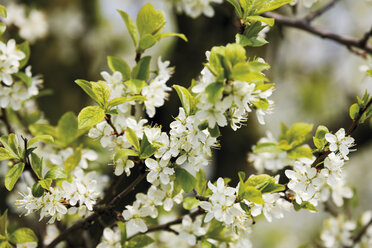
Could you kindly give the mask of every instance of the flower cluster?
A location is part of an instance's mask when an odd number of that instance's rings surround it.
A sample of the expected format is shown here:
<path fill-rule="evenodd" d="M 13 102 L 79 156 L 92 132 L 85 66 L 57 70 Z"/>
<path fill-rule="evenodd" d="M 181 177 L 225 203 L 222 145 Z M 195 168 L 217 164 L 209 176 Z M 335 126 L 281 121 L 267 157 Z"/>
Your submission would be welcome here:
<path fill-rule="evenodd" d="M 356 222 L 349 220 L 348 221 L 344 215 L 341 215 L 336 218 L 333 217 L 326 220 L 323 225 L 323 229 L 321 233 L 321 239 L 325 247 L 351 247 L 353 244 L 352 238 L 352 234 L 356 227 Z"/>
<path fill-rule="evenodd" d="M 176 8 L 178 12 L 185 12 L 185 14 L 193 18 L 196 18 L 203 14 L 208 17 L 210 17 L 214 16 L 214 8 L 210 5 L 214 3 L 219 4 L 220 4 L 224 1 L 220 0 L 178 0 L 174 3 L 176 4 Z"/>
<path fill-rule="evenodd" d="M 7 11 L 8 13 L 7 18 L 3 19 L 8 26 L 15 25 L 19 30 L 19 35 L 26 40 L 32 43 L 38 39 L 42 38 L 46 36 L 48 32 L 48 25 L 45 14 L 41 11 L 34 8 L 29 10 L 23 5 L 16 4 L 11 2 L 7 7 Z"/>
<path fill-rule="evenodd" d="M 97 246 L 97 248 L 120 248 L 122 247 L 121 242 L 121 236 L 120 229 L 117 227 L 113 228 L 113 229 L 106 227 L 103 232 L 102 240 Z"/>

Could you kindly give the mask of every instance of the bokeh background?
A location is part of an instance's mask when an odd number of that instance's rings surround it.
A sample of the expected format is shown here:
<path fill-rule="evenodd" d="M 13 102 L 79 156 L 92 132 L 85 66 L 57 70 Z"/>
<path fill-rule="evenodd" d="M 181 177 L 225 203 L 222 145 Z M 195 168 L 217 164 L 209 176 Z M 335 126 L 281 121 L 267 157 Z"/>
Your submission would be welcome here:
<path fill-rule="evenodd" d="M 175 66 L 175 73 L 167 85 L 177 84 L 188 86 L 193 78 L 197 78 L 205 60 L 205 52 L 215 46 L 233 42 L 237 29 L 233 8 L 228 4 L 214 5 L 215 15 L 211 18 L 203 16 L 193 19 L 183 14 L 177 13 L 169 0 L 28 0 L 18 1 L 9 0 L 0 2 L 8 6 L 15 3 L 24 5 L 27 14 L 36 8 L 41 14 L 31 25 L 37 25 L 44 21 L 44 33 L 31 42 L 31 56 L 30 63 L 35 74 L 43 74 L 46 94 L 38 99 L 38 103 L 51 123 L 55 125 L 65 111 L 78 112 L 90 102 L 84 93 L 73 81 L 79 78 L 95 81 L 101 79 L 100 71 L 108 71 L 106 55 L 122 56 L 130 65 L 134 64 L 134 48 L 124 24 L 116 9 L 126 10 L 134 20 L 137 13 L 144 4 L 149 2 L 166 13 L 166 31 L 185 33 L 188 39 L 187 43 L 175 38 L 165 39 L 147 53 L 172 61 L 171 65 Z M 246 126 L 235 132 L 228 128 L 222 129 L 221 148 L 215 151 L 212 170 L 208 173 L 211 179 L 220 176 L 233 178 L 233 183 L 237 181 L 237 172 L 242 170 L 254 174 L 253 168 L 247 161 L 247 155 L 254 143 L 269 130 L 277 137 L 280 131 L 280 122 L 290 125 L 295 122 L 310 122 L 316 125 L 324 124 L 334 131 L 349 125 L 348 108 L 366 89 L 372 94 L 372 81 L 362 70 L 367 66 L 372 66 L 372 60 L 364 59 L 350 52 L 343 46 L 300 31 L 277 25 L 266 34 L 269 45 L 258 48 L 248 48 L 248 55 L 263 57 L 273 68 L 267 73 L 270 80 L 276 84 L 274 113 L 266 118 L 266 126 L 260 126 L 254 115 L 250 116 Z M 252 240 L 255 247 L 295 247 L 312 239 L 316 236 L 322 221 L 326 214 L 317 215 L 303 212 L 297 212 L 280 221 L 275 220 L 270 225 L 263 219 L 259 220 L 254 228 Z M 372 2 L 365 0 L 341 0 L 337 5 L 324 15 L 314 21 L 314 25 L 341 34 L 360 38 L 372 26 Z M 354 134 L 359 152 L 353 154 L 347 165 L 350 175 L 348 179 L 350 185 L 354 186 L 359 196 L 359 205 L 353 213 L 356 217 L 361 212 L 372 208 L 372 174 L 371 165 L 372 139 L 371 125 L 363 125 Z M 178 111 L 179 102 L 176 93 L 172 92 L 168 102 L 158 110 L 153 122 L 161 123 L 165 130 Z M 310 9 L 304 8 L 300 2 L 296 9 L 296 15 L 291 7 L 283 7 L 279 11 L 286 15 L 301 17 L 325 4 L 328 1 L 320 0 Z M 17 28 L 13 26 L 7 34 L 22 41 Z"/>

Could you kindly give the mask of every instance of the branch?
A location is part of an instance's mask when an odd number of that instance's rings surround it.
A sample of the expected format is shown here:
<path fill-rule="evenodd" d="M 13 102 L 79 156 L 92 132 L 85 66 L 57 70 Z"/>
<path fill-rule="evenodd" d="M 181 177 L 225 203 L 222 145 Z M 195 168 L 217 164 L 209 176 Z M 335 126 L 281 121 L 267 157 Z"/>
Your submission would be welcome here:
<path fill-rule="evenodd" d="M 291 18 L 275 13 L 271 12 L 268 12 L 261 15 L 270 18 L 274 18 L 276 23 L 287 26 L 302 30 L 320 37 L 326 39 L 332 40 L 347 47 L 350 50 L 354 52 L 355 51 L 351 50 L 356 48 L 365 52 L 366 53 L 372 54 L 372 46 L 368 44 L 364 44 L 360 41 L 365 39 L 364 37 L 360 40 L 350 37 L 344 36 L 327 31 L 313 26 L 305 19 L 298 20 L 298 19 Z M 357 55 L 361 56 L 366 57 L 366 54 L 360 53 L 356 53 Z"/>
<path fill-rule="evenodd" d="M 66 239 L 72 233 L 80 229 L 85 227 L 86 228 L 88 227 L 98 219 L 98 218 L 106 213 L 110 212 L 115 206 L 115 204 L 129 193 L 134 190 L 137 185 L 145 178 L 146 174 L 147 173 L 141 173 L 133 182 L 120 193 L 112 200 L 111 200 L 107 206 L 96 206 L 94 209 L 94 213 L 92 214 L 88 217 L 87 218 L 77 222 L 65 230 L 56 238 L 48 245 L 47 244 L 46 248 L 50 248 L 54 247 L 60 242 Z"/>
<path fill-rule="evenodd" d="M 360 124 L 359 121 L 363 115 L 371 105 L 372 103 L 372 97 L 364 108 L 359 110 L 358 116 L 354 119 L 351 125 L 348 129 L 345 135 L 348 136 L 352 134 Z M 325 159 L 325 158 L 332 152 L 328 150 L 324 150 L 320 152 L 315 161 L 313 162 L 311 166 L 314 167 L 315 167 Z"/>
<path fill-rule="evenodd" d="M 112 122 L 111 117 L 111 115 L 107 114 L 106 114 L 105 118 L 104 118 L 109 125 L 110 125 L 113 130 L 113 131 L 112 135 L 113 134 L 117 137 L 122 135 L 125 133 L 123 132 L 119 133 L 116 128 Z"/>
<path fill-rule="evenodd" d="M 356 236 L 354 236 L 353 240 L 353 244 L 349 247 L 350 246 L 345 246 L 345 248 L 349 248 L 353 247 L 360 242 L 362 238 L 367 231 L 368 229 L 372 224 L 372 218 L 359 232 Z"/>
<path fill-rule="evenodd" d="M 162 230 L 176 233 L 177 235 L 178 233 L 178 232 L 170 228 L 173 225 L 181 224 L 183 219 L 186 215 L 188 215 L 192 218 L 204 213 L 205 212 L 203 209 L 199 208 L 196 212 L 186 214 L 172 221 L 166 223 L 153 226 L 149 227 L 147 231 L 143 233 L 138 233 L 132 236 L 127 240 L 129 240 L 140 234 L 145 234 L 153 232 Z"/>
<path fill-rule="evenodd" d="M 311 22 L 312 21 L 323 14 L 327 11 L 331 9 L 339 0 L 333 0 L 322 8 L 318 9 L 318 10 L 313 12 L 309 14 L 304 18 L 307 22 Z"/>

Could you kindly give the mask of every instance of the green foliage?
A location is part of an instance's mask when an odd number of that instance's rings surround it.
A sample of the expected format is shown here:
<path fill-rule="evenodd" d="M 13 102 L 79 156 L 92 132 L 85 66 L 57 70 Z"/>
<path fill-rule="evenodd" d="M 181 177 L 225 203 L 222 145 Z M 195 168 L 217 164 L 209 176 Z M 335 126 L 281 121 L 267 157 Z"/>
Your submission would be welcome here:
<path fill-rule="evenodd" d="M 63 179 L 67 178 L 67 174 L 65 170 L 58 166 L 56 166 L 52 168 L 46 173 L 44 178 L 47 179 L 52 179 L 54 180 Z"/>
<path fill-rule="evenodd" d="M 11 234 L 9 239 L 11 243 L 17 244 L 21 244 L 29 242 L 38 242 L 38 239 L 34 232 L 31 229 L 27 228 L 20 228 Z"/>
<path fill-rule="evenodd" d="M 350 118 L 353 120 L 355 120 L 359 114 L 360 109 L 358 104 L 356 103 L 355 103 L 350 107 L 349 112 Z"/>
<path fill-rule="evenodd" d="M 189 91 L 189 90 L 181 86 L 177 85 L 176 85 L 171 86 L 175 89 L 181 102 L 182 106 L 184 109 L 187 116 L 191 114 L 195 111 L 195 106 L 194 99 L 192 95 Z"/>
<path fill-rule="evenodd" d="M 231 241 L 229 237 L 230 236 L 225 234 L 230 231 L 220 222 L 213 219 L 210 223 L 209 227 L 205 236 L 206 239 L 212 239 L 223 242 L 229 242 Z"/>
<path fill-rule="evenodd" d="M 205 92 L 207 94 L 208 100 L 209 102 L 214 103 L 221 97 L 224 89 L 224 87 L 223 83 L 219 82 L 215 82 L 210 84 L 206 87 Z"/>
<path fill-rule="evenodd" d="M 54 140 L 53 136 L 45 134 L 46 135 L 38 135 L 34 137 L 27 142 L 28 147 L 32 146 L 35 143 L 39 141 L 41 141 L 45 143 L 53 143 L 54 141 Z"/>
<path fill-rule="evenodd" d="M 15 185 L 22 173 L 24 169 L 25 165 L 24 163 L 19 163 L 10 168 L 5 177 L 5 181 L 4 183 L 7 190 L 10 191 L 14 188 Z"/>
<path fill-rule="evenodd" d="M 118 161 L 120 159 L 125 158 L 129 156 L 138 156 L 138 153 L 135 151 L 131 149 L 121 149 L 117 151 L 114 156 L 114 162 Z"/>
<path fill-rule="evenodd" d="M 327 127 L 321 125 L 317 128 L 315 136 L 313 138 L 313 142 L 317 149 L 322 150 L 326 144 L 328 142 L 325 139 L 326 132 L 327 133 L 329 133 L 329 131 Z"/>
<path fill-rule="evenodd" d="M 186 197 L 183 201 L 183 208 L 187 210 L 190 210 L 199 206 L 200 202 L 199 200 L 194 197 Z"/>
<path fill-rule="evenodd" d="M 17 48 L 22 51 L 25 55 L 25 59 L 24 57 L 20 62 L 20 64 L 19 69 L 23 68 L 27 63 L 29 59 L 30 55 L 30 50 L 29 43 L 26 41 L 22 43 L 18 45 L 17 44 Z"/>
<path fill-rule="evenodd" d="M 161 33 L 162 30 L 166 22 L 163 11 L 155 10 L 150 3 L 147 3 L 139 12 L 136 21 L 136 26 L 125 11 L 118 10 L 127 27 L 134 44 L 136 47 L 137 54 L 142 54 L 146 50 L 153 46 L 163 38 L 175 36 L 187 41 L 187 38 L 183 34 L 173 33 Z"/>
<path fill-rule="evenodd" d="M 302 209 L 308 210 L 311 211 L 315 211 L 315 212 L 317 211 L 316 207 L 312 204 L 306 201 L 304 201 L 300 204 L 299 204 L 295 201 L 293 202 L 294 208 L 297 212 L 298 211 Z"/>
<path fill-rule="evenodd" d="M 176 180 L 176 182 L 180 184 L 182 188 L 186 193 L 190 192 L 195 188 L 196 184 L 196 180 L 194 176 L 189 173 L 189 172 L 182 168 L 178 168 L 175 168 Z"/>
<path fill-rule="evenodd" d="M 5 210 L 1 216 L 0 217 L 0 237 L 2 236 L 6 237 L 7 235 L 7 216 L 8 210 Z"/>
<path fill-rule="evenodd" d="M 37 154 L 33 153 L 31 153 L 31 166 L 34 172 L 39 179 L 43 178 L 42 172 L 43 170 L 43 161 Z"/>
<path fill-rule="evenodd" d="M 62 116 L 58 122 L 57 131 L 57 136 L 60 143 L 64 146 L 68 146 L 71 142 L 75 140 L 78 135 L 78 120 L 74 113 L 70 112 L 67 112 Z"/>
<path fill-rule="evenodd" d="M 147 137 L 145 133 L 144 133 L 141 141 L 140 150 L 140 156 L 139 154 L 140 159 L 145 159 L 151 157 L 157 150 L 157 148 L 149 142 Z"/>
<path fill-rule="evenodd" d="M 197 193 L 201 196 L 208 196 L 209 191 L 210 191 L 207 186 L 207 182 L 204 170 L 200 169 L 196 173 L 196 186 L 195 186 Z"/>
<path fill-rule="evenodd" d="M 357 98 L 357 103 L 353 104 L 350 108 L 349 112 L 350 116 L 353 120 L 357 120 L 355 119 L 359 118 L 359 122 L 357 123 L 361 124 L 363 123 L 372 116 L 372 104 L 369 103 L 372 101 L 372 98 L 367 91 L 366 91 L 362 98 L 358 97 Z M 362 111 L 363 113 L 363 114 L 361 113 Z M 358 115 L 362 114 L 361 115 L 361 116 Z"/>
<path fill-rule="evenodd" d="M 129 66 L 122 58 L 114 56 L 108 56 L 107 58 L 107 62 L 109 67 L 112 71 L 113 72 L 117 71 L 121 73 L 123 78 L 123 81 L 125 81 L 129 80 L 131 75 L 130 72 L 130 68 Z"/>
<path fill-rule="evenodd" d="M 372 76 L 372 68 L 371 70 L 367 70 L 366 74 L 367 72 L 367 76 L 368 74 L 371 78 Z"/>
<path fill-rule="evenodd" d="M 95 125 L 101 121 L 105 116 L 105 113 L 103 109 L 97 106 L 90 106 L 83 108 L 80 112 L 78 116 L 78 125 L 79 129 L 82 129 L 89 128 Z"/>
<path fill-rule="evenodd" d="M 140 60 L 134 68 L 133 67 L 132 74 L 132 78 L 134 79 L 147 81 L 149 78 L 150 72 L 150 68 L 151 56 L 146 56 L 140 59 Z"/>
<path fill-rule="evenodd" d="M 150 237 L 146 235 L 142 234 L 141 234 L 139 235 L 138 235 L 129 240 L 129 241 L 125 247 L 128 248 L 140 248 L 145 247 L 149 245 L 155 241 Z"/>
<path fill-rule="evenodd" d="M 39 182 L 37 182 L 33 184 L 32 189 L 32 195 L 35 197 L 39 197 L 43 196 L 44 192 L 44 189 Z"/>
<path fill-rule="evenodd" d="M 81 152 L 81 148 L 78 148 L 74 150 L 74 153 L 67 158 L 64 163 L 64 167 L 67 174 L 69 174 L 77 167 L 80 162 L 82 154 Z"/>
<path fill-rule="evenodd" d="M 125 136 L 127 139 L 139 153 L 140 150 L 140 146 L 139 141 L 137 136 L 133 130 L 130 128 L 128 126 L 125 132 Z"/>
<path fill-rule="evenodd" d="M 127 238 L 126 224 L 123 222 L 119 221 L 118 223 L 117 221 L 117 224 L 120 230 L 121 238 L 121 245 L 124 245 Z"/>
<path fill-rule="evenodd" d="M 5 19 L 7 16 L 7 12 L 5 6 L 1 5 L 0 6 L 0 16 L 4 17 Z"/>
<path fill-rule="evenodd" d="M 13 154 L 6 149 L 2 147 L 0 147 L 0 161 L 5 160 L 13 159 L 14 158 Z"/>

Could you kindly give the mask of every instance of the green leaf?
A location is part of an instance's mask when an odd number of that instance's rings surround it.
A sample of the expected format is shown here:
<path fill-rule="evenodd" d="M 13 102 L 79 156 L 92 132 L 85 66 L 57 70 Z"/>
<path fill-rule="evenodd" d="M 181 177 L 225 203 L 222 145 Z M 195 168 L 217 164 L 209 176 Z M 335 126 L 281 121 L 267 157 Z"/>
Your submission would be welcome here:
<path fill-rule="evenodd" d="M 187 89 L 181 86 L 177 85 L 176 85 L 171 86 L 175 89 L 181 102 L 183 108 L 184 108 L 186 115 L 190 115 L 194 107 L 194 101 L 193 97 Z"/>
<path fill-rule="evenodd" d="M 119 226 L 121 237 L 121 241 L 119 242 L 123 245 L 122 246 L 124 245 L 127 238 L 126 224 L 123 222 L 119 221 L 118 223 L 117 221 L 118 228 Z"/>
<path fill-rule="evenodd" d="M 134 101 L 144 101 L 147 99 L 143 96 L 137 95 L 139 96 L 122 97 L 115 98 L 108 102 L 108 106 L 109 110 L 111 108 L 127 102 Z"/>
<path fill-rule="evenodd" d="M 35 143 L 39 141 L 41 141 L 45 143 L 52 143 L 54 142 L 54 138 L 50 135 L 44 134 L 46 135 L 38 135 L 29 140 L 27 144 L 29 147 L 33 145 Z"/>
<path fill-rule="evenodd" d="M 13 154 L 6 149 L 2 147 L 0 147 L 0 161 L 5 160 L 7 160 L 15 158 Z"/>
<path fill-rule="evenodd" d="M 220 130 L 218 125 L 217 124 L 213 127 L 215 128 L 208 128 L 208 130 L 211 136 L 214 137 L 219 137 L 221 135 Z"/>
<path fill-rule="evenodd" d="M 259 47 L 264 45 L 268 43 L 264 38 L 259 36 L 249 37 L 246 36 L 241 34 L 237 34 L 236 37 L 236 43 L 237 43 L 243 46 L 243 47 L 248 46 L 255 47 Z"/>
<path fill-rule="evenodd" d="M 126 248 L 140 248 L 145 247 L 149 245 L 155 241 L 150 237 L 146 235 L 142 234 L 141 234 L 139 235 L 138 235 L 129 240 L 128 244 L 127 244 Z"/>
<path fill-rule="evenodd" d="M 40 197 L 44 195 L 44 189 L 39 182 L 37 182 L 33 184 L 32 189 L 32 195 L 35 197 Z"/>
<path fill-rule="evenodd" d="M 117 151 L 114 156 L 114 162 L 119 161 L 117 160 L 121 159 L 125 157 L 132 156 L 138 156 L 138 153 L 135 151 L 131 149 L 121 149 Z"/>
<path fill-rule="evenodd" d="M 138 40 L 138 32 L 137 28 L 134 23 L 126 12 L 119 10 L 118 10 L 127 27 L 129 33 L 133 41 L 135 46 L 137 46 Z"/>
<path fill-rule="evenodd" d="M 367 76 L 368 74 L 371 78 L 372 76 L 372 68 L 371 70 L 367 70 L 366 74 L 367 72 Z"/>
<path fill-rule="evenodd" d="M 58 122 L 57 131 L 58 140 L 65 146 L 66 146 L 76 139 L 76 138 L 78 134 L 78 122 L 77 118 L 73 112 L 67 112 L 62 116 Z"/>
<path fill-rule="evenodd" d="M 141 141 L 140 152 L 140 159 L 145 159 L 151 157 L 157 150 L 157 148 L 155 147 L 149 142 L 147 137 L 145 133 L 143 133 L 143 137 Z"/>
<path fill-rule="evenodd" d="M 34 232 L 29 228 L 20 228 L 18 229 L 10 235 L 10 242 L 14 243 L 15 244 L 21 244 L 31 242 L 38 242 L 38 239 Z"/>
<path fill-rule="evenodd" d="M 259 14 L 270 11 L 274 10 L 280 7 L 289 3 L 294 2 L 294 0 L 271 0 L 269 1 L 265 1 L 266 3 L 259 9 L 258 9 L 256 13 Z"/>
<path fill-rule="evenodd" d="M 25 165 L 24 163 L 18 163 L 9 169 L 8 173 L 6 174 L 5 181 L 5 186 L 8 191 L 11 191 L 14 187 L 16 183 L 21 175 L 24 169 Z"/>
<path fill-rule="evenodd" d="M 43 170 L 43 161 L 37 154 L 33 153 L 31 153 L 31 166 L 33 170 L 39 179 L 43 178 L 42 172 Z"/>
<path fill-rule="evenodd" d="M 78 125 L 79 129 L 89 128 L 95 125 L 101 121 L 105 116 L 105 114 L 104 110 L 97 106 L 88 106 L 81 110 L 81 111 L 78 116 Z"/>
<path fill-rule="evenodd" d="M 260 174 L 262 175 L 250 176 L 252 177 L 248 178 L 247 181 L 243 184 L 249 186 L 254 187 L 259 190 L 262 194 L 272 193 L 285 190 L 285 186 L 278 184 L 276 184 L 276 179 L 266 174 Z M 240 179 L 240 180 L 242 184 L 242 179 Z M 240 188 L 239 191 L 240 193 Z"/>
<path fill-rule="evenodd" d="M 206 196 L 205 194 L 207 190 L 207 182 L 204 170 L 200 169 L 196 173 L 196 190 L 200 196 Z"/>
<path fill-rule="evenodd" d="M 22 158 L 22 156 L 23 156 L 21 147 L 19 145 L 18 140 L 14 133 L 10 133 L 8 137 L 8 141 L 9 147 L 11 149 L 6 149 L 11 152 L 12 152 L 17 155 L 18 158 Z M 3 146 L 6 148 L 8 148 L 4 146 L 6 145 Z"/>
<path fill-rule="evenodd" d="M 137 151 L 140 151 L 140 146 L 139 141 L 137 136 L 133 130 L 130 128 L 128 126 L 125 132 L 125 136 L 127 139 L 134 147 Z"/>
<path fill-rule="evenodd" d="M 45 179 L 51 179 L 55 180 L 59 179 L 63 179 L 67 178 L 67 174 L 66 174 L 65 170 L 58 166 L 55 166 L 48 171 L 45 176 Z"/>
<path fill-rule="evenodd" d="M 51 186 L 52 182 L 52 179 L 48 178 L 47 179 L 43 179 L 39 181 L 40 184 L 42 188 L 47 189 L 45 190 L 49 190 Z"/>
<path fill-rule="evenodd" d="M 0 23 L 0 35 L 2 35 L 6 30 L 6 25 L 2 23 Z"/>
<path fill-rule="evenodd" d="M 323 149 L 325 145 L 328 142 L 325 139 L 325 134 L 329 132 L 328 128 L 322 125 L 321 125 L 317 128 L 315 136 L 313 138 L 314 145 L 319 149 Z"/>
<path fill-rule="evenodd" d="M 151 56 L 144 56 L 146 57 L 142 57 L 135 67 L 133 68 L 132 73 L 132 78 L 136 79 L 141 80 L 147 81 L 149 79 L 150 71 L 150 66 Z"/>
<path fill-rule="evenodd" d="M 133 80 L 129 80 L 124 83 L 126 87 L 127 87 L 135 94 L 139 94 L 144 86 L 146 85 L 146 82 L 144 80 L 132 79 Z"/>
<path fill-rule="evenodd" d="M 101 106 L 105 106 L 107 102 L 110 97 L 110 89 L 105 81 L 100 81 L 92 83 L 92 90 L 93 92 L 96 96 L 98 100 L 98 104 Z"/>
<path fill-rule="evenodd" d="M 313 128 L 313 124 L 303 123 L 294 123 L 290 128 L 285 134 L 285 138 L 288 142 L 288 143 L 294 147 L 294 146 L 298 146 L 303 144 L 312 136 L 311 133 Z"/>
<path fill-rule="evenodd" d="M 228 233 L 232 230 L 228 230 L 224 225 L 224 224 L 214 219 L 210 222 L 209 227 L 205 236 L 207 238 L 213 239 L 222 242 L 231 242 L 231 235 L 228 235 Z"/>
<path fill-rule="evenodd" d="M 255 187 L 244 185 L 244 190 L 243 190 L 241 195 L 240 195 L 242 198 L 257 204 L 264 204 L 264 201 L 262 197 L 262 193 L 257 189 Z"/>
<path fill-rule="evenodd" d="M 30 132 L 31 130 L 32 135 L 36 136 L 41 135 L 47 134 L 52 136 L 55 137 L 56 137 L 56 132 L 57 134 L 56 128 L 48 124 L 33 124 L 29 126 Z"/>
<path fill-rule="evenodd" d="M 97 103 L 99 103 L 99 99 L 98 98 L 93 91 L 92 86 L 93 88 L 92 83 L 85 80 L 77 79 L 79 80 L 75 80 L 75 83 L 79 85 L 85 92 L 86 93 L 87 93 L 89 97 Z"/>
<path fill-rule="evenodd" d="M 264 81 L 268 81 L 268 79 L 260 72 L 253 70 L 254 68 L 251 67 L 249 63 L 237 63 L 233 68 L 231 74 L 231 78 L 238 80 L 247 82 Z"/>
<path fill-rule="evenodd" d="M 238 17 L 242 18 L 243 16 L 242 8 L 241 7 L 238 1 L 236 0 L 228 0 L 226 1 L 233 5 L 238 16 Z"/>
<path fill-rule="evenodd" d="M 156 44 L 157 40 L 153 35 L 149 34 L 144 34 L 140 39 L 139 44 L 139 48 L 138 52 L 142 53 L 145 50 L 152 47 L 152 46 Z"/>
<path fill-rule="evenodd" d="M 6 209 L 0 217 L 0 235 L 5 236 L 7 236 L 7 216 L 8 210 Z"/>
<path fill-rule="evenodd" d="M 356 103 L 355 103 L 352 105 L 351 106 L 349 110 L 349 114 L 351 119 L 354 120 L 358 117 L 360 109 L 358 104 Z"/>
<path fill-rule="evenodd" d="M 181 186 L 183 190 L 187 193 L 192 191 L 196 185 L 196 180 L 194 176 L 189 173 L 189 172 L 182 168 L 178 168 L 175 168 L 176 180 Z"/>
<path fill-rule="evenodd" d="M 160 39 L 168 37 L 176 37 L 180 38 L 186 42 L 188 41 L 187 37 L 183 34 L 177 33 L 159 33 L 161 34 L 157 34 L 156 37 L 156 38 L 160 40 Z"/>
<path fill-rule="evenodd" d="M 246 56 L 246 52 L 243 46 L 235 43 L 233 44 L 227 44 L 225 48 L 225 58 L 230 62 L 231 66 L 234 66 L 239 63 L 245 63 L 247 59 Z"/>
<path fill-rule="evenodd" d="M 281 192 L 285 191 L 286 187 L 284 185 L 278 184 L 269 183 L 261 192 L 263 193 L 261 194 L 266 194 L 270 193 Z"/>
<path fill-rule="evenodd" d="M 154 35 L 160 32 L 162 28 L 163 28 L 165 24 L 165 20 L 163 12 L 155 10 L 152 5 L 148 3 L 139 11 L 136 22 L 140 37 L 141 37 L 146 34 L 149 34 Z"/>
<path fill-rule="evenodd" d="M 205 92 L 206 94 L 209 102 L 211 103 L 215 103 L 222 95 L 224 88 L 224 84 L 220 82 L 215 82 L 210 84 L 206 87 Z"/>
<path fill-rule="evenodd" d="M 123 78 L 123 81 L 126 81 L 130 79 L 131 73 L 129 65 L 125 62 L 122 58 L 114 56 L 109 56 L 108 55 L 107 60 L 108 65 L 112 72 L 116 72 L 117 71 L 121 73 Z"/>
<path fill-rule="evenodd" d="M 304 201 L 300 204 L 299 204 L 295 201 L 293 202 L 294 208 L 297 212 L 298 211 L 302 209 L 307 209 L 305 210 L 313 211 L 317 212 L 317 210 L 315 206 L 309 202 L 305 201 Z"/>
<path fill-rule="evenodd" d="M 64 163 L 64 167 L 67 174 L 69 174 L 77 167 L 81 160 L 82 153 L 81 152 L 81 148 L 79 148 L 75 150 L 74 153 L 67 158 Z"/>
<path fill-rule="evenodd" d="M 22 72 L 18 72 L 14 74 L 12 74 L 16 76 L 21 80 L 29 87 L 31 87 L 32 83 L 32 77 L 30 77 L 24 73 Z"/>
<path fill-rule="evenodd" d="M 187 210 L 190 210 L 199 206 L 200 202 L 199 200 L 194 197 L 186 197 L 183 202 L 183 208 Z"/>
<path fill-rule="evenodd" d="M 269 103 L 267 99 L 262 98 L 257 101 L 254 101 L 252 102 L 256 108 L 261 108 L 259 109 L 267 110 L 269 106 Z"/>
<path fill-rule="evenodd" d="M 307 147 L 306 147 L 300 146 L 302 147 L 297 147 L 293 149 L 288 151 L 287 154 L 289 158 L 296 159 L 303 158 L 307 158 L 311 159 L 313 155 L 311 148 Z"/>
<path fill-rule="evenodd" d="M 0 6 L 0 15 L 5 18 L 7 17 L 7 12 L 5 6 L 1 5 Z"/>
<path fill-rule="evenodd" d="M 277 143 L 267 142 L 263 142 L 265 143 L 259 143 L 254 147 L 253 152 L 256 153 L 279 153 L 283 152 L 283 150 L 279 148 L 279 147 Z"/>
<path fill-rule="evenodd" d="M 249 22 L 256 21 L 257 21 L 265 23 L 269 26 L 272 27 L 274 25 L 275 19 L 273 18 L 268 18 L 260 16 L 248 16 L 246 19 L 246 21 L 251 21 Z"/>
<path fill-rule="evenodd" d="M 24 57 L 20 62 L 20 64 L 19 69 L 23 68 L 27 63 L 29 59 L 30 55 L 30 50 L 29 43 L 26 41 L 22 43 L 17 46 L 18 49 L 22 51 L 25 55 L 25 59 Z"/>

